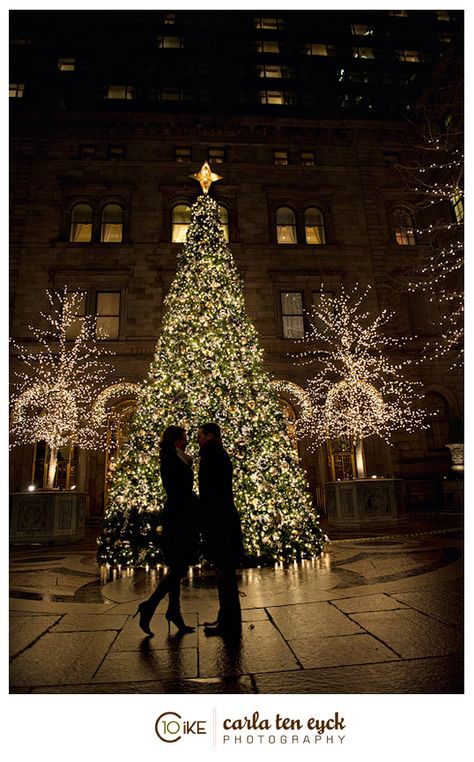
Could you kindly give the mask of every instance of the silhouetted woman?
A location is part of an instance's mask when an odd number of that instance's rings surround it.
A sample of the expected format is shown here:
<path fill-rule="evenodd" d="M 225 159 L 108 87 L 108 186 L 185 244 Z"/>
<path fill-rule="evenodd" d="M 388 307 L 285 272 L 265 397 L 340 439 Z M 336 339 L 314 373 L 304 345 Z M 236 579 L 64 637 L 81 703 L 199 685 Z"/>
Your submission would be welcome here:
<path fill-rule="evenodd" d="M 198 513 L 199 503 L 197 495 L 193 491 L 193 479 L 192 458 L 185 453 L 187 438 L 185 429 L 175 426 L 170 426 L 164 431 L 160 444 L 160 470 L 162 482 L 167 495 L 163 512 L 161 543 L 165 563 L 168 567 L 168 571 L 158 584 L 155 590 L 148 599 L 140 604 L 135 615 L 139 614 L 139 625 L 144 632 L 150 635 L 154 634 L 150 629 L 150 622 L 160 601 L 168 594 L 169 600 L 165 616 L 168 621 L 168 629 L 172 621 L 182 634 L 194 631 L 195 627 L 189 627 L 184 623 L 180 609 L 180 590 L 181 578 L 186 576 L 189 566 L 197 562 L 198 544 Z"/>

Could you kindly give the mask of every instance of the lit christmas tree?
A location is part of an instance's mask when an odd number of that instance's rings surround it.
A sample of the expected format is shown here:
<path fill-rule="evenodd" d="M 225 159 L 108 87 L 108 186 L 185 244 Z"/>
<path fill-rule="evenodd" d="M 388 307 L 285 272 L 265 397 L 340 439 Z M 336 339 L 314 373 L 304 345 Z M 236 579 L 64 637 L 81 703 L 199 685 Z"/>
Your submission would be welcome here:
<path fill-rule="evenodd" d="M 399 430 L 411 431 L 424 426 L 426 412 L 418 406 L 422 396 L 417 390 L 417 382 L 403 378 L 400 364 L 395 364 L 386 351 L 398 345 L 398 341 L 385 335 L 382 330 L 392 315 L 385 310 L 374 319 L 370 312 L 364 312 L 359 308 L 371 287 L 358 296 L 358 286 L 353 293 L 347 293 L 342 286 L 340 292 L 334 299 L 322 291 L 319 306 L 313 309 L 309 330 L 302 341 L 307 348 L 298 353 L 299 362 L 304 364 L 317 363 L 317 373 L 308 383 L 308 393 L 312 406 L 296 425 L 301 437 L 310 437 L 314 448 L 331 439 L 343 439 L 352 444 L 356 452 L 357 476 L 364 476 L 360 454 L 363 439 L 374 434 L 389 442 L 394 431 Z"/>
<path fill-rule="evenodd" d="M 219 217 L 218 204 L 206 194 L 210 183 L 217 178 L 206 163 L 197 177 L 204 191 L 193 206 L 186 242 L 179 256 L 177 272 L 166 299 L 161 333 L 149 372 L 141 390 L 127 443 L 120 454 L 111 477 L 107 510 L 98 550 L 98 563 L 122 566 L 156 564 L 161 560 L 157 531 L 165 498 L 160 479 L 158 442 L 165 427 L 172 424 L 185 426 L 189 434 L 189 453 L 198 460 L 197 432 L 200 425 L 212 420 L 221 426 L 224 444 L 233 462 L 235 502 L 241 517 L 246 552 L 250 558 L 261 562 L 315 556 L 322 551 L 322 535 L 304 476 L 286 430 L 285 422 L 268 375 L 263 368 L 263 354 L 256 331 L 246 313 L 241 279 L 225 240 Z"/>
<path fill-rule="evenodd" d="M 91 316 L 79 317 L 82 293 L 68 293 L 66 287 L 62 293 L 47 292 L 51 308 L 50 315 L 40 314 L 46 324 L 46 328 L 29 327 L 34 339 L 41 348 L 39 351 L 29 351 L 12 341 L 12 345 L 17 350 L 16 359 L 21 362 L 23 369 L 13 372 L 16 379 L 14 393 L 11 400 L 11 428 L 12 445 L 33 444 L 44 440 L 51 450 L 47 481 L 47 487 L 53 488 L 57 466 L 58 448 L 75 445 L 85 449 L 97 449 L 105 447 L 105 431 L 93 413 L 92 406 L 97 395 L 105 385 L 106 380 L 113 369 L 111 365 L 100 360 L 102 356 L 111 354 L 97 340 L 95 321 Z"/>

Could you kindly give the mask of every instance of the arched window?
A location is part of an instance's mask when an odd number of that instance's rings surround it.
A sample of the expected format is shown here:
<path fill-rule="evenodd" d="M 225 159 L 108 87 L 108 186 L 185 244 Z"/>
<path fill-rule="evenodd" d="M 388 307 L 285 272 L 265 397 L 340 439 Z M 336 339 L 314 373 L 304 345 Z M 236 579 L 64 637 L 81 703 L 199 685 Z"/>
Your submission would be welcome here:
<path fill-rule="evenodd" d="M 415 236 L 415 227 L 413 217 L 409 210 L 402 207 L 398 207 L 393 212 L 393 227 L 395 240 L 398 245 L 415 245 L 416 241 Z"/>
<path fill-rule="evenodd" d="M 325 223 L 323 213 L 317 207 L 310 207 L 304 212 L 305 235 L 306 244 L 318 245 L 326 244 Z"/>
<path fill-rule="evenodd" d="M 428 450 L 438 450 L 442 449 L 449 443 L 450 435 L 450 428 L 449 424 L 450 416 L 449 405 L 445 398 L 441 394 L 434 392 L 426 393 L 424 403 L 426 408 L 430 414 L 426 421 L 428 427 L 426 430 L 426 438 Z"/>
<path fill-rule="evenodd" d="M 92 237 L 92 208 L 89 204 L 79 203 L 74 206 L 71 213 L 70 242 L 81 243 L 90 242 Z"/>
<path fill-rule="evenodd" d="M 223 231 L 226 242 L 229 242 L 229 217 L 227 208 L 222 205 L 219 205 L 219 217 Z"/>
<path fill-rule="evenodd" d="M 186 241 L 186 236 L 188 228 L 191 222 L 191 206 L 180 204 L 173 207 L 172 212 L 172 242 L 183 243 Z"/>
<path fill-rule="evenodd" d="M 112 243 L 118 243 L 123 241 L 123 208 L 118 204 L 114 203 L 110 203 L 103 208 L 101 222 L 101 242 Z"/>
<path fill-rule="evenodd" d="M 295 214 L 291 208 L 287 207 L 279 207 L 276 212 L 276 224 L 277 244 L 297 244 L 296 221 Z"/>

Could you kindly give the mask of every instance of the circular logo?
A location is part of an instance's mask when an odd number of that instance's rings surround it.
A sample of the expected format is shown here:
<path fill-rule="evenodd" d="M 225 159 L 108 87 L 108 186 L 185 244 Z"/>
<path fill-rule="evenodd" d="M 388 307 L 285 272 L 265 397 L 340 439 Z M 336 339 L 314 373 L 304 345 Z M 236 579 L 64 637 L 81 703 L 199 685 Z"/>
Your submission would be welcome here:
<path fill-rule="evenodd" d="M 174 743 L 181 739 L 181 716 L 174 712 L 165 712 L 158 717 L 155 724 L 155 729 L 156 733 L 161 740 L 168 743 Z"/>

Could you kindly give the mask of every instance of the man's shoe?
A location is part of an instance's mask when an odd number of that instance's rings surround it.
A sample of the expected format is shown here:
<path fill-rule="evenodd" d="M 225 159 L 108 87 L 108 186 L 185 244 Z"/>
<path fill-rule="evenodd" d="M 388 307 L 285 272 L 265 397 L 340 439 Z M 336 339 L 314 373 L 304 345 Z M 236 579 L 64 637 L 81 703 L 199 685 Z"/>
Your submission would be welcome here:
<path fill-rule="evenodd" d="M 204 622 L 204 627 L 214 627 L 218 626 L 218 621 L 217 619 L 211 622 Z"/>
<path fill-rule="evenodd" d="M 225 639 L 230 640 L 235 640 L 241 638 L 241 630 L 234 630 L 224 629 L 220 626 L 204 626 L 204 634 L 209 637 L 215 636 L 219 636 Z"/>
<path fill-rule="evenodd" d="M 221 628 L 218 626 L 214 626 L 209 624 L 204 627 L 204 634 L 207 636 L 223 636 L 223 632 Z"/>

